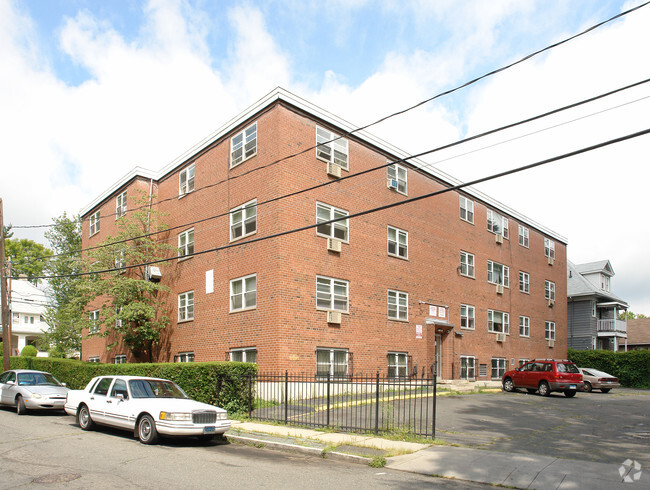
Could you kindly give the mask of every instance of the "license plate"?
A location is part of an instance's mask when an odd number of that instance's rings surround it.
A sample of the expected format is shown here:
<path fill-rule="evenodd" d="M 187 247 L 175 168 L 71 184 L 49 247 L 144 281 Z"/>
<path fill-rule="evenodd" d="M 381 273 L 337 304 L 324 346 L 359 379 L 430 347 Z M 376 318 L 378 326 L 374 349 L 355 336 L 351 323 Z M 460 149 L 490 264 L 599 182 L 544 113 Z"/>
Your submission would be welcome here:
<path fill-rule="evenodd" d="M 570 385 L 570 389 L 576 389 L 576 385 Z"/>
<path fill-rule="evenodd" d="M 213 426 L 205 426 L 203 432 L 205 433 L 203 434 L 215 433 L 215 427 Z"/>

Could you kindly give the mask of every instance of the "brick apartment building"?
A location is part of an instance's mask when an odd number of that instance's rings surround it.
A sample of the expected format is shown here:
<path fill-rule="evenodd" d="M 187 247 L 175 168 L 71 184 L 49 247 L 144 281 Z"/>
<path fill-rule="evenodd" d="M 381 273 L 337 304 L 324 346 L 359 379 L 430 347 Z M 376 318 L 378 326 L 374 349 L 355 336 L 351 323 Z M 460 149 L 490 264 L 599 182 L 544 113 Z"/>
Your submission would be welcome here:
<path fill-rule="evenodd" d="M 408 155 L 363 131 L 329 143 L 332 138 L 354 129 L 350 124 L 281 89 L 275 90 L 156 174 L 136 168 L 83 209 L 83 248 L 98 244 L 115 231 L 115 212 L 129 212 L 130 198 L 138 188 L 154 194 L 168 226 L 174 227 L 213 216 L 227 214 L 168 232 L 168 243 L 179 246 L 179 255 L 188 255 L 161 267 L 161 281 L 172 289 L 167 302 L 171 324 L 156 356 L 158 361 L 211 361 L 228 359 L 258 362 L 261 370 L 344 375 L 379 372 L 397 376 L 429 373 L 435 363 L 442 378 L 491 379 L 528 359 L 567 356 L 567 318 L 566 239 L 474 189 L 467 188 L 343 221 L 246 244 L 253 240 L 445 189 L 460 182 L 418 160 L 385 166 Z M 123 346 L 106 351 L 106 338 L 89 337 L 83 341 L 83 359 L 105 362 L 137 361 Z M 336 183 L 269 203 L 265 201 L 329 181 Z M 194 256 L 190 254 L 230 244 L 232 248 Z M 365 175 L 340 181 L 337 175 L 346 176 L 378 167 Z"/>

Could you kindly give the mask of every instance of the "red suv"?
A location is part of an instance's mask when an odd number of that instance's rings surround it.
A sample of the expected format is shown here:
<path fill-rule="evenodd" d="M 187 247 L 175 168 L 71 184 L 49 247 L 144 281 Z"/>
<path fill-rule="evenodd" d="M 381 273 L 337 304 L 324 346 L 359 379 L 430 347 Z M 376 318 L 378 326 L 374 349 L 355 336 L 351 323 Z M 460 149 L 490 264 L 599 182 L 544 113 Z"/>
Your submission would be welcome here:
<path fill-rule="evenodd" d="M 541 359 L 535 359 L 514 370 L 506 372 L 503 376 L 502 381 L 504 391 L 509 392 L 515 391 L 519 388 L 524 388 L 531 394 L 537 391 L 543 396 L 547 396 L 552 392 L 562 392 L 568 397 L 573 397 L 577 391 L 584 389 L 582 375 L 574 363 L 567 360 Z"/>

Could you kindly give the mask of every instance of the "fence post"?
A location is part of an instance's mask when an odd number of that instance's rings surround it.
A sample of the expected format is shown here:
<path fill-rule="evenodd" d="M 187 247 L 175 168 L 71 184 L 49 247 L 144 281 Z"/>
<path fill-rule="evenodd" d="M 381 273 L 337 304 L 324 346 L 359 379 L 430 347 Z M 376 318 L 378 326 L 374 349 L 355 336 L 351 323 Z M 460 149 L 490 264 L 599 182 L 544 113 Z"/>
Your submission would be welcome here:
<path fill-rule="evenodd" d="M 376 397 L 375 418 L 375 427 L 374 431 L 377 435 L 379 431 L 379 371 L 377 371 L 376 376 L 376 394 L 375 399 Z"/>
<path fill-rule="evenodd" d="M 285 405 L 285 425 L 288 424 L 288 404 L 289 406 L 288 397 L 288 370 L 285 370 L 285 391 L 284 396 L 285 394 L 285 401 L 284 399 Z"/>
<path fill-rule="evenodd" d="M 328 372 L 327 377 L 327 400 L 326 421 L 326 427 L 329 428 L 330 424 L 330 398 L 331 394 L 330 390 L 331 374 L 332 373 Z"/>
<path fill-rule="evenodd" d="M 252 415 L 252 375 L 248 375 L 249 384 L 248 382 L 249 394 L 249 401 L 248 408 L 249 406 L 248 414 L 248 418 L 251 419 Z"/>
<path fill-rule="evenodd" d="M 432 438 L 435 439 L 436 431 L 436 409 L 437 387 L 437 369 L 434 363 L 433 372 L 433 406 L 432 429 Z"/>

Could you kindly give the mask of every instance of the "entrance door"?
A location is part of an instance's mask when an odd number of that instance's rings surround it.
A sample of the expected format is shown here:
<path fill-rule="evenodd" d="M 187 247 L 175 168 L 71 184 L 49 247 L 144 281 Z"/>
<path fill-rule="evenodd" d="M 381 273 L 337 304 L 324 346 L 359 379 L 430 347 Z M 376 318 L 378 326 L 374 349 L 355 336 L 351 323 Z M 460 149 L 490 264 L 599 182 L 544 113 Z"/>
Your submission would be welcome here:
<path fill-rule="evenodd" d="M 438 376 L 439 378 L 441 374 L 441 341 L 442 336 L 440 334 L 436 334 L 435 337 L 435 369 Z"/>

